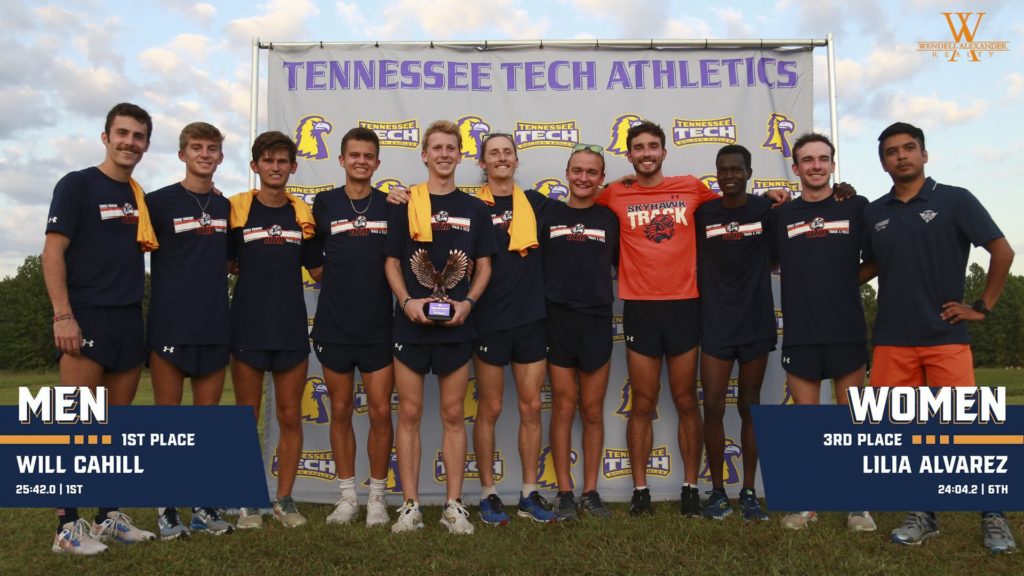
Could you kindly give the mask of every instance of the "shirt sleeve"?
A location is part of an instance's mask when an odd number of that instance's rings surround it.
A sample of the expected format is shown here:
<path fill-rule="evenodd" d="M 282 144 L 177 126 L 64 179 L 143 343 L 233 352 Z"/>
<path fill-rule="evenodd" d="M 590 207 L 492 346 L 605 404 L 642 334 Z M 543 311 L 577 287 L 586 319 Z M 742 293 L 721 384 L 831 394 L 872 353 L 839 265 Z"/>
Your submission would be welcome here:
<path fill-rule="evenodd" d="M 79 173 L 73 172 L 64 176 L 55 187 L 49 211 L 46 229 L 47 233 L 54 232 L 59 233 L 73 240 L 76 232 L 82 209 L 82 199 L 84 195 L 81 190 L 83 185 L 82 178 Z"/>
<path fill-rule="evenodd" d="M 962 197 L 958 203 L 955 211 L 956 225 L 975 247 L 980 247 L 996 239 L 1004 237 L 1004 235 L 995 223 L 988 212 L 976 197 L 967 190 L 962 190 Z"/>
<path fill-rule="evenodd" d="M 409 237 L 408 224 L 408 209 L 407 205 L 398 205 L 388 204 L 388 208 L 387 219 L 388 223 L 387 246 L 385 252 L 386 256 L 401 259 L 407 241 Z"/>
<path fill-rule="evenodd" d="M 607 239 L 610 244 L 612 252 L 612 263 L 617 269 L 619 265 L 620 239 L 619 240 L 620 230 L 620 224 L 618 218 L 613 214 L 609 214 L 609 221 Z"/>
<path fill-rule="evenodd" d="M 713 201 L 721 197 L 718 194 L 712 191 L 701 181 L 695 178 L 699 201 L 701 204 Z"/>
<path fill-rule="evenodd" d="M 474 201 L 477 205 L 475 214 L 471 226 L 481 231 L 476 236 L 476 242 L 474 248 L 474 258 L 488 257 L 493 255 L 498 251 L 497 233 L 491 222 L 488 206 L 481 201 Z"/>
<path fill-rule="evenodd" d="M 323 252 L 326 236 L 330 234 L 330 223 L 328 218 L 323 209 L 323 204 L 320 200 L 320 195 L 317 195 L 314 200 L 312 211 L 316 225 L 316 233 L 314 237 L 303 242 L 303 259 L 304 265 L 307 269 L 311 269 L 321 267 L 324 261 Z"/>

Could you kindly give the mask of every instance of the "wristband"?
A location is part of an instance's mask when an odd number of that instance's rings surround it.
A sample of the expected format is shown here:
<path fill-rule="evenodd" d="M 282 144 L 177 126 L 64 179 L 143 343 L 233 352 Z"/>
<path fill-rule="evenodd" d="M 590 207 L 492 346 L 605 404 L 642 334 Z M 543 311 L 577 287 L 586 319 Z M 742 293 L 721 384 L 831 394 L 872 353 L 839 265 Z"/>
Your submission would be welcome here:
<path fill-rule="evenodd" d="M 62 314 L 54 314 L 53 319 L 54 322 L 57 322 L 65 320 L 74 319 L 73 313 L 64 313 Z"/>
<path fill-rule="evenodd" d="M 975 311 L 980 313 L 985 316 L 992 312 L 985 304 L 983 300 L 979 299 L 973 303 L 972 308 Z"/>
<path fill-rule="evenodd" d="M 470 309 L 475 308 L 476 302 L 477 301 L 472 298 L 468 296 L 464 298 L 464 301 L 466 301 L 470 303 L 472 308 Z"/>
<path fill-rule="evenodd" d="M 407 298 L 403 300 L 401 307 L 402 311 L 404 311 L 408 302 L 412 300 L 412 296 L 408 296 Z"/>

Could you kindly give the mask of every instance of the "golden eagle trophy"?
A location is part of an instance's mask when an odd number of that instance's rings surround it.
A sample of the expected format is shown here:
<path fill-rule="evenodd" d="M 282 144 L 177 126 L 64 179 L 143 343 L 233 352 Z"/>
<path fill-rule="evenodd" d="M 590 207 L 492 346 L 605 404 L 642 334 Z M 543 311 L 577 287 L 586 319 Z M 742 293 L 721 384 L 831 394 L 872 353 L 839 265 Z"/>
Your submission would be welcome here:
<path fill-rule="evenodd" d="M 453 317 L 453 306 L 448 300 L 447 291 L 455 287 L 465 276 L 468 269 L 469 259 L 465 252 L 461 250 L 450 250 L 448 258 L 442 271 L 438 272 L 434 266 L 426 249 L 416 249 L 410 259 L 411 270 L 419 283 L 432 291 L 431 296 L 434 300 L 424 304 L 424 312 L 428 319 L 436 321 L 447 321 Z"/>

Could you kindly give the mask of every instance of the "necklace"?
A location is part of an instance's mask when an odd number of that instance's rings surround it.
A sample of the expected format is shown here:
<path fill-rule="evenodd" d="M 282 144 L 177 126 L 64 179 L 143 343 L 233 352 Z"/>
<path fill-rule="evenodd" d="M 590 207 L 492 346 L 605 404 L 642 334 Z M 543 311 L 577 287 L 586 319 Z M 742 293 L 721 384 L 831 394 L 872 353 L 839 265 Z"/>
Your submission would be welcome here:
<path fill-rule="evenodd" d="M 205 205 L 201 204 L 196 194 L 186 189 L 186 191 L 190 197 L 194 200 L 201 211 L 200 220 L 200 225 L 204 227 L 212 226 L 212 217 L 208 214 L 207 209 L 212 199 L 212 191 L 208 193 Z"/>
<path fill-rule="evenodd" d="M 354 202 L 350 196 L 349 197 L 346 191 L 346 196 L 348 199 L 353 212 L 360 216 L 366 213 L 369 209 L 372 204 L 373 195 L 372 190 L 369 195 L 369 199 L 366 207 L 361 211 L 357 210 L 355 206 Z"/>

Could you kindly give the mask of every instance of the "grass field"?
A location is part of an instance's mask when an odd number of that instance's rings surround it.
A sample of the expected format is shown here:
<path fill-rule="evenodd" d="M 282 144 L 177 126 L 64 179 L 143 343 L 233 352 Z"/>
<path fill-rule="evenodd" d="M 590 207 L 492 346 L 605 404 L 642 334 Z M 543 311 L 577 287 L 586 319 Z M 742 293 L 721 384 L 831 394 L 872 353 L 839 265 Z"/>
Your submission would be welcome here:
<path fill-rule="evenodd" d="M 69 558 L 48 552 L 55 522 L 52 510 L 0 509 L 0 576 L 46 574 L 92 574 L 141 576 L 151 574 L 260 574 L 321 576 L 327 574 L 700 574 L 737 576 L 751 574 L 917 574 L 935 576 L 947 574 L 1024 575 L 1024 554 L 991 556 L 983 549 L 977 513 L 941 513 L 942 536 L 921 547 L 900 547 L 888 543 L 888 531 L 902 521 L 902 513 L 877 513 L 879 532 L 855 534 L 845 531 L 845 514 L 825 513 L 811 529 L 800 532 L 782 530 L 774 513 L 771 522 L 751 526 L 734 516 L 723 522 L 679 518 L 674 502 L 657 503 L 655 518 L 628 519 L 625 504 L 612 504 L 617 516 L 608 522 L 588 520 L 560 525 L 535 525 L 519 518 L 506 528 L 489 528 L 477 522 L 477 535 L 465 537 L 449 536 L 438 523 L 440 509 L 427 507 L 425 513 L 426 529 L 416 534 L 392 535 L 386 528 L 368 529 L 361 524 L 350 526 L 326 526 L 324 520 L 331 506 L 299 504 L 310 525 L 289 531 L 270 521 L 264 530 L 219 537 L 196 536 L 186 542 L 158 542 L 127 547 L 115 545 L 104 558 Z M 978 384 L 1007 387 L 1009 402 L 1024 405 L 1024 370 L 979 369 Z M 36 386 L 55 383 L 55 373 L 19 374 L 0 373 L 0 404 L 15 404 L 18 386 Z M 144 528 L 155 531 L 155 511 L 151 509 L 126 510 Z M 1024 513 L 1008 514 L 1019 543 L 1024 545 Z M 150 403 L 153 395 L 145 375 L 136 402 Z M 224 403 L 233 401 L 227 389 Z"/>

